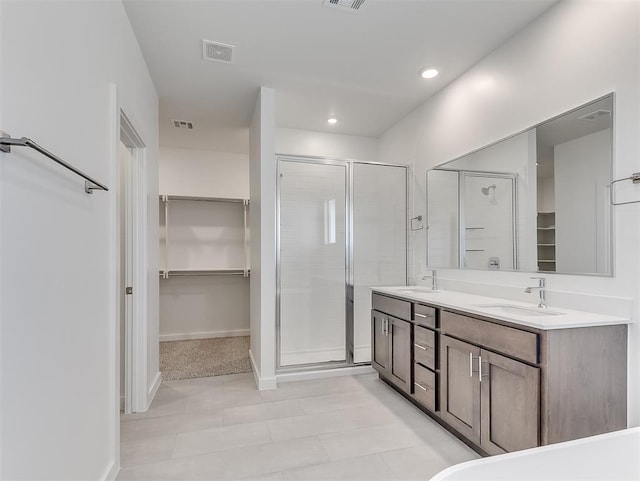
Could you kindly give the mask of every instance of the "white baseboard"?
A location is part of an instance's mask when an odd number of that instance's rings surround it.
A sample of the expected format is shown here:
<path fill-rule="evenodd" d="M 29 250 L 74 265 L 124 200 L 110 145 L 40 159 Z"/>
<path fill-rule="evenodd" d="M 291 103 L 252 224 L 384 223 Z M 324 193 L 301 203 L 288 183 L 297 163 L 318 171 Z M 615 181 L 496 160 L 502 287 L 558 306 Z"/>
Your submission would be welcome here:
<path fill-rule="evenodd" d="M 148 410 L 161 384 L 161 373 L 162 372 L 158 371 L 155 377 L 153 382 L 148 391 L 147 401 L 147 405 L 145 411 Z"/>
<path fill-rule="evenodd" d="M 102 479 L 105 481 L 115 481 L 119 473 L 120 469 L 120 463 L 114 460 L 114 461 L 111 466 L 107 469 L 105 474 Z"/>
<path fill-rule="evenodd" d="M 278 383 L 301 381 L 352 375 L 368 374 L 377 372 L 370 366 L 355 366 L 349 367 L 302 372 L 283 373 L 275 375 Z"/>
<path fill-rule="evenodd" d="M 219 331 L 209 331 L 189 333 L 159 334 L 159 342 L 168 341 L 192 340 L 201 339 L 219 338 L 228 337 L 235 337 L 250 336 L 250 329 L 239 329 L 241 330 Z"/>
<path fill-rule="evenodd" d="M 371 361 L 371 344 L 366 344 L 368 345 L 354 346 L 354 363 L 363 363 Z"/>
<path fill-rule="evenodd" d="M 276 377 L 268 378 L 263 378 L 260 373 L 259 369 L 257 367 L 253 354 L 251 350 L 249 350 L 249 357 L 255 381 L 259 391 L 268 390 L 272 390 L 277 388 L 277 384 Z"/>

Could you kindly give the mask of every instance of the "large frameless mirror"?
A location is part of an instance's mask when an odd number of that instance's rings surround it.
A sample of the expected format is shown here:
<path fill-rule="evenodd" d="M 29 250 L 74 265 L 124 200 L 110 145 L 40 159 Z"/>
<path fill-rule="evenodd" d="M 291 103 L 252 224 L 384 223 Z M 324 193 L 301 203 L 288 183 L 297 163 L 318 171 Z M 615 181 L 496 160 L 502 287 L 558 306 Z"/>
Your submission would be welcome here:
<path fill-rule="evenodd" d="M 610 192 L 612 163 L 613 93 L 520 133 L 427 171 L 427 267 L 534 271 L 573 274 L 612 275 L 612 238 Z"/>

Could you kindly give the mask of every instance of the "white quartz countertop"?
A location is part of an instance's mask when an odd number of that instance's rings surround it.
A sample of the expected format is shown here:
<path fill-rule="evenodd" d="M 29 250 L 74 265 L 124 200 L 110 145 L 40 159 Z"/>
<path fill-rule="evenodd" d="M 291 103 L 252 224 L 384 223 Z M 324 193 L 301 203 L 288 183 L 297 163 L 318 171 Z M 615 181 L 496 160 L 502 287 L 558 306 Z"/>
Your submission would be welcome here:
<path fill-rule="evenodd" d="M 516 324 L 544 330 L 586 327 L 622 324 L 630 324 L 631 320 L 622 316 L 615 316 L 558 308 L 554 306 L 543 309 L 538 308 L 536 304 L 529 304 L 521 302 L 458 292 L 441 290 L 435 291 L 419 286 L 387 286 L 385 287 L 371 287 L 372 291 L 397 297 L 401 297 L 411 301 L 423 302 L 436 307 L 447 308 L 492 318 Z"/>
<path fill-rule="evenodd" d="M 431 481 L 490 481 L 561 480 L 565 481 L 576 480 L 640 480 L 640 428 L 633 428 L 596 436 L 475 460 L 452 466 L 437 474 Z"/>

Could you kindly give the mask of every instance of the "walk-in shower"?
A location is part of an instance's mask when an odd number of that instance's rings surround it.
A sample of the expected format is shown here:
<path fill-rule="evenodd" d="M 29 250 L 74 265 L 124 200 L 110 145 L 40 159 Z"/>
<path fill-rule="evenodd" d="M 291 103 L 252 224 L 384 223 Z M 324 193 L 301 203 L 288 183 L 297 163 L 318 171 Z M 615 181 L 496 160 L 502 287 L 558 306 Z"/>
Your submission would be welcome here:
<path fill-rule="evenodd" d="M 279 370 L 296 367 L 342 366 L 371 362 L 370 303 L 371 295 L 370 286 L 406 284 L 407 271 L 407 170 L 404 166 L 300 157 L 278 156 L 278 248 L 277 353 Z"/>

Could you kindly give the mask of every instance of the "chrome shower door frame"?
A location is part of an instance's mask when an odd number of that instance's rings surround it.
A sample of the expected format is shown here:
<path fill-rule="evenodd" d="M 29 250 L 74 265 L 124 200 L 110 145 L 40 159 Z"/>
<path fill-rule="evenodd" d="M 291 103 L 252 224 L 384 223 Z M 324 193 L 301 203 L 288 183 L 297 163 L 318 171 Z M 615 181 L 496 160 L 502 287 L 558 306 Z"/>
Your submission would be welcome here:
<path fill-rule="evenodd" d="M 354 278 L 353 261 L 354 227 L 353 176 L 354 164 L 376 165 L 403 168 L 405 172 L 405 234 L 408 228 L 409 186 L 408 166 L 376 162 L 297 155 L 276 154 L 276 326 L 276 373 L 313 370 L 325 370 L 366 365 L 370 365 L 370 362 L 354 363 Z M 281 274 L 281 167 L 281 162 L 291 162 L 340 166 L 345 166 L 345 306 L 345 361 L 331 361 L 282 366 L 281 361 Z M 407 232 L 405 236 L 405 284 L 408 279 L 408 247 L 409 237 Z"/>

